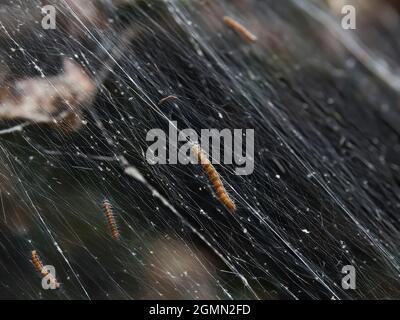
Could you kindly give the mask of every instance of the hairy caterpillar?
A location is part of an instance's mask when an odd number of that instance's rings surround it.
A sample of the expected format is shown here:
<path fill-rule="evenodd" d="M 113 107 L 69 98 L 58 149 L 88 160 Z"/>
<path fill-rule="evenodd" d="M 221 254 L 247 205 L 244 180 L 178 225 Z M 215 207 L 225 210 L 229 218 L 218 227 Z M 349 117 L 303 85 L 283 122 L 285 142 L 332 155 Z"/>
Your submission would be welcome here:
<path fill-rule="evenodd" d="M 221 180 L 218 173 L 215 168 L 209 160 L 204 154 L 204 152 L 198 144 L 192 146 L 199 163 L 202 165 L 203 169 L 207 174 L 215 190 L 219 200 L 229 211 L 233 212 L 236 210 L 236 206 L 225 189 Z"/>
<path fill-rule="evenodd" d="M 162 98 L 158 103 L 158 105 L 161 105 L 165 102 L 170 100 L 174 100 L 178 99 L 177 97 L 173 95 L 169 95 L 169 96 Z"/>
<path fill-rule="evenodd" d="M 236 32 L 243 37 L 246 41 L 251 42 L 255 42 L 257 39 L 258 38 L 241 24 L 233 19 L 229 17 L 225 16 L 223 19 L 223 20 L 225 24 Z"/>
<path fill-rule="evenodd" d="M 36 270 L 42 277 L 43 278 L 47 276 L 49 276 L 50 282 L 54 284 L 57 289 L 58 287 L 59 289 L 60 285 L 56 278 L 45 269 L 41 260 L 36 250 L 32 250 L 31 255 L 32 262 Z"/>
<path fill-rule="evenodd" d="M 105 215 L 110 228 L 112 237 L 116 240 L 120 240 L 120 236 L 119 232 L 114 215 L 111 203 L 110 203 L 107 199 L 103 201 L 103 204 L 102 204 Z"/>

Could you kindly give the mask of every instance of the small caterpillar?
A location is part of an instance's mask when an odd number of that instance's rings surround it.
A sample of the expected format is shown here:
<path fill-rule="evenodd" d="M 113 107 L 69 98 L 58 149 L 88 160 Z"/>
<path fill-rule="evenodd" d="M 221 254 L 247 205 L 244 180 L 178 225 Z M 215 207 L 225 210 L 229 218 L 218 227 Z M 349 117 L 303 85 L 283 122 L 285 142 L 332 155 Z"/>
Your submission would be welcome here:
<path fill-rule="evenodd" d="M 49 278 L 50 282 L 54 284 L 56 288 L 59 288 L 60 286 L 59 282 L 57 280 L 50 272 L 45 269 L 41 260 L 36 250 L 32 250 L 31 254 L 32 262 L 36 270 L 42 277 L 43 278 L 47 276 L 49 276 Z"/>
<path fill-rule="evenodd" d="M 215 190 L 219 200 L 230 212 L 234 212 L 236 210 L 236 206 L 225 189 L 221 180 L 218 173 L 215 168 L 209 160 L 204 154 L 204 152 L 198 144 L 193 145 L 193 150 L 195 153 L 199 163 L 202 165 L 203 169 L 207 174 Z"/>
<path fill-rule="evenodd" d="M 103 204 L 102 204 L 105 215 L 110 228 L 112 237 L 116 240 L 120 240 L 120 236 L 119 232 L 114 215 L 111 203 L 110 203 L 107 199 L 103 201 Z"/>
<path fill-rule="evenodd" d="M 247 41 L 249 42 L 253 42 L 257 41 L 257 37 L 247 29 L 241 24 L 233 19 L 227 16 L 226 15 L 223 19 L 224 23 L 240 35 Z"/>
<path fill-rule="evenodd" d="M 179 99 L 177 97 L 173 95 L 169 95 L 169 96 L 162 98 L 158 103 L 158 105 L 160 105 L 167 101 L 172 100 L 174 100 Z"/>

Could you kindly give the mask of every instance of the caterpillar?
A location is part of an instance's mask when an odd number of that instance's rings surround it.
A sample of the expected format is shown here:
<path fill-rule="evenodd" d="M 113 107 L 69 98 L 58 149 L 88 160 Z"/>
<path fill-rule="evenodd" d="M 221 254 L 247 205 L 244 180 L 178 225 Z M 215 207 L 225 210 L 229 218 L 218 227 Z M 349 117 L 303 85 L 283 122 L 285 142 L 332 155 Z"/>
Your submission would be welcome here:
<path fill-rule="evenodd" d="M 224 23 L 240 35 L 247 41 L 249 42 L 253 42 L 257 41 L 257 37 L 247 29 L 241 24 L 230 17 L 226 16 L 223 19 Z"/>
<path fill-rule="evenodd" d="M 59 289 L 60 285 L 56 278 L 45 269 L 41 260 L 36 250 L 32 250 L 31 252 L 31 256 L 32 262 L 36 270 L 42 277 L 43 278 L 47 276 L 49 277 L 51 283 L 54 283 L 55 287 Z"/>
<path fill-rule="evenodd" d="M 158 105 L 160 105 L 167 101 L 172 100 L 174 100 L 179 99 L 177 97 L 173 95 L 169 95 L 169 96 L 162 98 L 158 103 Z"/>
<path fill-rule="evenodd" d="M 202 165 L 203 169 L 207 174 L 213 186 L 219 200 L 229 211 L 233 213 L 237 209 L 235 204 L 225 189 L 217 171 L 210 161 L 205 155 L 204 152 L 198 144 L 194 144 L 192 148 L 197 158 L 198 162 Z"/>
<path fill-rule="evenodd" d="M 116 240 L 120 240 L 120 235 L 116 222 L 111 203 L 106 199 L 105 199 L 102 204 L 105 215 L 110 228 L 112 237 Z"/>

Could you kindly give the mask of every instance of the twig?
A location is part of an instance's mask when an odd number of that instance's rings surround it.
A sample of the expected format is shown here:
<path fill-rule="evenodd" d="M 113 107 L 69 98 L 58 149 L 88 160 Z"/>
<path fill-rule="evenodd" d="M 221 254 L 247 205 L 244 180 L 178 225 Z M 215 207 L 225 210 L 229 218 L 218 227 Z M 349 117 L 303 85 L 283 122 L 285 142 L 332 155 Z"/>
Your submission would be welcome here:
<path fill-rule="evenodd" d="M 17 132 L 21 132 L 23 129 L 25 127 L 31 124 L 30 122 L 24 122 L 24 123 L 17 125 L 13 127 L 1 130 L 0 131 L 0 135 L 5 135 L 11 133 Z"/>

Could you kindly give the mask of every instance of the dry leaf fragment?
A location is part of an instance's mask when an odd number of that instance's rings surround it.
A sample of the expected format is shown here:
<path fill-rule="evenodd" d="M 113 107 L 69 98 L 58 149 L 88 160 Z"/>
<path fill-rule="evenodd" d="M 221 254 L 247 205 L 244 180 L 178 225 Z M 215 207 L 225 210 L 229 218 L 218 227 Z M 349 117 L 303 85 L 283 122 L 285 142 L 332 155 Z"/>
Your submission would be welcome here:
<path fill-rule="evenodd" d="M 0 89 L 0 119 L 24 119 L 36 122 L 55 122 L 60 121 L 69 115 L 74 114 L 79 116 L 84 108 L 89 104 L 96 90 L 96 86 L 94 82 L 82 69 L 78 64 L 65 58 L 64 63 L 64 72 L 59 75 L 51 77 L 37 77 L 20 80 L 15 81 L 11 86 Z"/>

